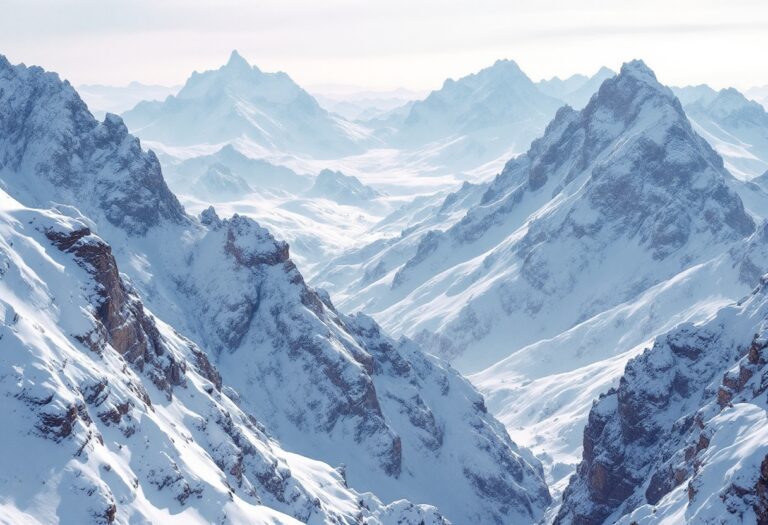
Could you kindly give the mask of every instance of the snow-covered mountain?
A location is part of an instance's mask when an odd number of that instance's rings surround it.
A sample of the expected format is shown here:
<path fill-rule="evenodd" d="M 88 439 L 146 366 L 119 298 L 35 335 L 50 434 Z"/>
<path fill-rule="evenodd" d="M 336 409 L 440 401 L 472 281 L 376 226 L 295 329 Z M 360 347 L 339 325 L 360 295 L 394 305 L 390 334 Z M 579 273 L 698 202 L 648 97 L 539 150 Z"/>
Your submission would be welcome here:
<path fill-rule="evenodd" d="M 441 89 L 432 92 L 423 100 L 412 103 L 407 112 L 388 121 L 389 143 L 400 148 L 417 148 L 431 144 L 430 148 L 438 150 L 437 160 L 460 169 L 478 165 L 505 156 L 524 151 L 530 141 L 539 135 L 562 102 L 541 92 L 513 60 L 499 60 L 492 66 L 457 80 L 447 79 Z"/>
<path fill-rule="evenodd" d="M 768 429 L 766 393 L 768 386 L 768 283 L 764 278 L 753 293 L 738 303 L 724 308 L 706 322 L 695 325 L 686 324 L 657 339 L 656 343 L 628 364 L 617 387 L 602 395 L 592 408 L 584 435 L 584 456 L 566 491 L 555 524 L 595 524 L 768 523 Z"/>
<path fill-rule="evenodd" d="M 46 210 L 27 208 L 0 190 L 0 391 L 4 409 L 0 440 L 5 448 L 0 457 L 0 521 L 4 523 L 242 523 L 287 524 L 310 523 L 359 524 L 446 523 L 435 509 L 402 501 L 385 506 L 371 494 L 360 494 L 348 488 L 343 472 L 320 462 L 281 449 L 255 418 L 236 405 L 237 396 L 200 348 L 148 312 L 118 266 L 109 245 L 92 232 L 90 222 L 70 207 Z"/>
<path fill-rule="evenodd" d="M 761 103 L 768 111 L 768 86 L 760 86 L 756 87 L 750 88 L 745 91 L 745 95 L 752 100 Z"/>
<path fill-rule="evenodd" d="M 724 159 L 730 172 L 740 178 L 747 180 L 763 174 L 768 168 L 768 114 L 765 108 L 756 102 L 749 100 L 733 87 L 712 93 L 705 93 L 684 106 L 686 113 L 691 120 L 697 132 L 707 139 Z"/>
<path fill-rule="evenodd" d="M 718 91 L 705 84 L 701 84 L 697 85 L 693 85 L 680 87 L 671 87 L 672 90 L 678 98 L 683 106 L 696 102 L 707 103 L 717 96 Z"/>
<path fill-rule="evenodd" d="M 180 86 L 147 85 L 135 81 L 125 86 L 112 86 L 95 84 L 81 85 L 77 86 L 77 91 L 87 104 L 91 112 L 98 118 L 102 118 L 108 113 L 118 114 L 131 109 L 141 102 L 148 101 L 160 101 L 179 92 Z"/>
<path fill-rule="evenodd" d="M 353 176 L 348 176 L 338 171 L 325 169 L 318 174 L 313 185 L 307 194 L 317 197 L 327 198 L 342 204 L 362 204 L 375 198 L 381 194 L 372 188 L 361 183 L 360 180 Z"/>
<path fill-rule="evenodd" d="M 225 167 L 235 177 L 244 181 L 253 191 L 276 190 L 294 193 L 302 192 L 312 185 L 312 181 L 310 177 L 298 174 L 287 167 L 273 164 L 265 160 L 247 157 L 233 146 L 228 144 L 211 154 L 197 156 L 177 162 L 166 162 L 163 167 L 165 175 L 169 185 L 174 192 L 181 193 L 188 193 L 191 187 L 214 166 Z M 216 195 L 201 193 L 200 198 L 209 198 L 211 202 L 220 202 Z"/>
<path fill-rule="evenodd" d="M 90 245 L 103 246 L 87 266 L 95 266 L 97 283 L 104 264 L 110 269 L 114 290 L 128 289 L 134 298 L 127 307 L 149 337 L 161 374 L 145 352 L 132 361 L 138 329 L 115 322 L 111 292 L 93 308 L 106 311 L 105 329 L 137 369 L 160 388 L 182 382 L 199 384 L 201 390 L 165 390 L 167 396 L 150 397 L 154 410 L 141 406 L 130 415 L 148 426 L 128 434 L 105 430 L 119 466 L 134 460 L 143 466 L 143 454 L 159 454 L 163 468 L 147 467 L 135 476 L 121 467 L 119 477 L 91 467 L 85 477 L 66 465 L 76 462 L 81 439 L 69 450 L 39 456 L 48 476 L 94 481 L 75 493 L 102 503 L 96 511 L 112 516 L 110 492 L 159 496 L 158 508 L 172 507 L 206 522 L 220 519 L 221 504 L 208 509 L 208 485 L 240 475 L 254 454 L 255 477 L 268 491 L 244 489 L 249 502 L 262 503 L 303 521 L 350 523 L 346 518 L 326 518 L 324 512 L 351 513 L 357 523 L 440 523 L 435 510 L 398 502 L 387 508 L 373 496 L 357 497 L 346 485 L 374 493 L 385 502 L 404 499 L 434 505 L 453 523 L 529 523 L 538 520 L 551 500 L 538 461 L 511 441 L 505 429 L 487 411 L 478 391 L 445 363 L 424 353 L 412 341 L 388 337 L 365 315 L 347 316 L 337 311 L 326 294 L 308 286 L 289 256 L 288 247 L 252 220 L 239 215 L 222 220 L 211 207 L 198 218 L 188 216 L 165 184 L 156 156 L 145 152 L 116 115 L 97 123 L 70 85 L 37 67 L 11 66 L 4 58 L 0 60 L 0 183 L 4 191 L 26 208 L 56 207 L 79 223 L 45 238 L 62 252 L 91 257 Z M 71 334 L 91 333 L 79 318 L 91 309 L 53 307 L 76 296 L 67 289 L 57 292 L 60 281 L 76 288 L 86 279 L 45 278 L 63 270 L 62 257 L 32 246 L 13 260 L 25 262 L 28 249 L 48 265 L 45 275 L 19 271 L 50 297 L 11 292 L 13 310 L 2 310 L 11 325 L 19 312 L 41 309 L 51 313 L 24 329 L 62 356 L 30 368 L 58 379 L 32 379 L 28 414 L 40 410 L 55 433 L 80 419 L 93 421 L 72 396 L 80 390 L 66 377 L 87 378 L 75 369 L 75 361 L 97 376 L 101 358 Z M 223 395 L 195 375 L 185 379 L 182 368 L 207 370 L 194 348 L 219 370 Z M 48 395 L 37 395 L 40 386 L 56 382 L 73 402 L 51 405 L 54 417 L 47 417 Z M 141 501 L 114 497 L 119 518 L 155 511 Z M 48 523 L 52 511 L 24 504 L 11 509 Z M 202 391 L 227 407 L 219 430 Z M 124 376 L 134 374 L 107 348 L 102 357 Z M 121 396 L 114 404 L 144 396 L 119 378 Z M 165 427 L 173 429 L 165 451 L 150 445 Z M 274 461 L 262 460 L 262 435 L 274 440 Z M 228 513 L 250 519 L 250 508 L 240 503 L 222 507 Z M 32 346 L 21 359 L 12 358 L 6 370 L 22 374 Z M 281 457 L 310 495 L 305 506 L 300 486 L 290 484 Z M 174 446 L 194 449 L 210 463 L 172 451 Z M 9 439 L 22 439 L 25 427 L 5 427 Z M 159 335 L 139 315 L 143 308 L 150 310 Z M 14 228 L 33 228 L 27 220 L 14 219 Z M 158 336 L 169 340 L 169 350 L 158 350 Z M 44 334 L 67 334 L 69 347 L 55 338 Z M 130 454 L 138 442 L 143 453 Z M 199 427 L 211 429 L 208 438 Z"/>
<path fill-rule="evenodd" d="M 360 152 L 358 141 L 364 138 L 360 129 L 321 108 L 315 99 L 299 86 L 284 72 L 266 73 L 251 65 L 234 50 L 227 63 L 218 70 L 193 73 L 178 93 L 161 102 L 144 102 L 123 114 L 126 124 L 143 139 L 157 141 L 167 145 L 187 146 L 202 144 L 223 144 L 242 138 L 269 152 L 290 152 L 322 157 Z"/>
<path fill-rule="evenodd" d="M 389 91 L 367 91 L 339 86 L 318 86 L 314 89 L 309 89 L 320 105 L 329 111 L 338 114 L 351 121 L 365 121 L 384 117 L 390 112 L 407 104 L 412 101 L 422 99 L 427 93 L 401 88 Z"/>
<path fill-rule="evenodd" d="M 746 246 L 759 245 L 762 234 L 735 189 L 740 188 L 715 151 L 694 130 L 677 99 L 642 62 L 630 62 L 614 78 L 607 79 L 582 111 L 563 108 L 525 155 L 511 160 L 492 183 L 465 187 L 450 196 L 436 213 L 394 238 L 345 254 L 316 275 L 315 282 L 329 289 L 342 309 L 366 311 L 394 333 L 411 334 L 430 349 L 451 359 L 460 370 L 474 372 L 487 369 L 470 377 L 488 397 L 490 409 L 505 423 L 515 439 L 532 447 L 546 463 L 551 481 L 563 484 L 579 457 L 580 436 L 592 399 L 615 383 L 627 361 L 658 335 L 685 321 L 700 321 L 719 307 L 743 295 L 767 267 L 761 257 L 745 255 Z"/>
<path fill-rule="evenodd" d="M 420 236 L 418 246 L 407 262 L 391 268 L 373 283 L 359 283 L 359 287 L 339 293 L 340 303 L 349 309 L 365 308 L 395 332 L 415 335 L 425 331 L 444 355 L 463 357 L 464 368 L 493 363 L 514 348 L 554 335 L 600 312 L 625 301 L 687 267 L 707 253 L 711 256 L 752 233 L 754 225 L 737 196 L 728 187 L 730 177 L 716 153 L 693 131 L 673 93 L 659 84 L 644 64 L 627 64 L 617 78 L 606 81 L 584 111 L 562 108 L 541 139 L 535 140 L 527 154 L 509 162 L 503 172 L 485 188 L 480 202 L 471 207 L 464 217 L 445 231 L 434 230 Z M 604 275 L 602 267 L 629 253 L 634 261 Z M 712 215 L 706 222 L 681 202 L 697 202 Z M 595 290 L 591 275 L 611 278 Z M 507 324 L 520 326 L 511 340 Z"/>
<path fill-rule="evenodd" d="M 253 190 L 248 184 L 245 179 L 233 173 L 229 167 L 223 164 L 216 164 L 209 165 L 204 173 L 195 180 L 190 189 L 191 193 L 203 199 L 209 199 L 215 201 L 241 198 L 253 192 Z"/>
<path fill-rule="evenodd" d="M 594 75 L 590 76 L 577 74 L 565 79 L 554 77 L 548 80 L 541 80 L 535 84 L 543 93 L 566 103 L 575 109 L 581 109 L 587 104 L 592 96 L 604 81 L 616 75 L 614 71 L 606 67 L 601 67 Z"/>

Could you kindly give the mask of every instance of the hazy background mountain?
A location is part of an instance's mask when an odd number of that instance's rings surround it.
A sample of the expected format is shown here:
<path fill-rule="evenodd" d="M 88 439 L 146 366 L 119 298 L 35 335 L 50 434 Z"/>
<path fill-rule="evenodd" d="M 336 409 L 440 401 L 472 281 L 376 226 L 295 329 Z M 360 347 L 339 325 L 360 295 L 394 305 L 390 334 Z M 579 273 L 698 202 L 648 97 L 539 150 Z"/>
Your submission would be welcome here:
<path fill-rule="evenodd" d="M 179 92 L 180 86 L 147 85 L 134 81 L 125 86 L 113 86 L 93 84 L 77 86 L 78 92 L 88 106 L 91 112 L 98 118 L 103 118 L 106 113 L 120 114 L 132 108 L 142 101 L 160 101 Z"/>

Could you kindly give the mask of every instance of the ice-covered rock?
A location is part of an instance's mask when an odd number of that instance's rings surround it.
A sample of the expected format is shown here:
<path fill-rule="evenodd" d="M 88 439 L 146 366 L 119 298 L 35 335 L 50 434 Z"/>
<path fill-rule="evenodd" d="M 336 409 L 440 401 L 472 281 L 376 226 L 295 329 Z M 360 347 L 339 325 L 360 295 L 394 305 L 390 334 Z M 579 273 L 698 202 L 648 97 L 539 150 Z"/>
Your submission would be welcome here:
<path fill-rule="evenodd" d="M 686 324 L 658 339 L 654 345 L 628 364 L 617 388 L 602 395 L 592 408 L 584 435 L 584 456 L 564 495 L 564 499 L 555 524 L 648 523 L 765 523 L 768 518 L 766 479 L 768 460 L 768 422 L 766 418 L 768 379 L 768 359 L 766 355 L 766 320 L 768 316 L 766 281 L 762 280 L 759 287 L 741 302 L 722 309 L 709 321 L 696 325 Z"/>
<path fill-rule="evenodd" d="M 74 201 L 81 210 L 95 219 L 103 217 L 112 224 L 138 236 L 160 221 L 182 223 L 187 220 L 182 207 L 165 183 L 157 157 L 151 152 L 143 152 L 138 139 L 130 135 L 119 116 L 108 114 L 102 123 L 96 121 L 71 85 L 53 73 L 48 73 L 37 67 L 13 66 L 0 55 L 0 172 L 6 185 L 16 195 L 24 195 L 27 200 L 38 203 L 46 203 L 52 200 L 65 201 L 58 196 L 66 195 L 68 201 Z"/>

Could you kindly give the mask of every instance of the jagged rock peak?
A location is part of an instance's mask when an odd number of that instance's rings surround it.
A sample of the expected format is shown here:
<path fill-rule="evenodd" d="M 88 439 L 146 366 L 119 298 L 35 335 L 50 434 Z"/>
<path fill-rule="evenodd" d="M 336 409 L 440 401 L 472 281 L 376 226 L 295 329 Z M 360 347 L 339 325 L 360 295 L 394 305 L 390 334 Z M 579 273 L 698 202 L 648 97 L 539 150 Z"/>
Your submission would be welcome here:
<path fill-rule="evenodd" d="M 222 222 L 215 209 L 212 205 L 207 208 L 200 215 L 200 219 L 201 223 L 212 228 L 216 229 L 222 225 Z"/>
<path fill-rule="evenodd" d="M 38 67 L 13 66 L 4 58 L 0 70 L 0 135 L 3 139 L 0 154 L 0 169 L 4 171 L 3 179 L 13 196 L 37 205 L 46 205 L 48 201 L 65 202 L 64 193 L 77 195 L 79 208 L 88 216 L 103 215 L 114 225 L 132 233 L 141 234 L 164 221 L 181 223 L 187 220 L 183 207 L 167 187 L 157 157 L 151 152 L 142 151 L 140 141 L 129 134 L 121 118 L 115 115 L 107 115 L 103 123 L 98 122 L 69 83 Z"/>

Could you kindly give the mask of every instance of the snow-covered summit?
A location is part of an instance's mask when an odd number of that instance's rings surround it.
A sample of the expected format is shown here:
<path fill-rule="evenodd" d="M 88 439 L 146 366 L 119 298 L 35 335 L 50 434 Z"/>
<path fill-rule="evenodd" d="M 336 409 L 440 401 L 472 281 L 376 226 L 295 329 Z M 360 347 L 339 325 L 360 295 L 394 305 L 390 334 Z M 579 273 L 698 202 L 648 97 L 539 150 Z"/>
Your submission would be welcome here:
<path fill-rule="evenodd" d="M 491 66 L 456 80 L 448 78 L 439 90 L 432 91 L 424 100 L 415 101 L 392 112 L 389 118 L 367 123 L 378 129 L 378 138 L 391 146 L 402 149 L 420 151 L 431 159 L 432 163 L 457 170 L 472 168 L 523 152 L 533 138 L 539 135 L 562 102 L 542 93 L 513 60 L 498 60 Z"/>
<path fill-rule="evenodd" d="M 526 154 L 509 162 L 502 173 L 488 186 L 480 202 L 452 227 L 425 235 L 411 259 L 360 290 L 350 291 L 344 307 L 365 308 L 392 330 L 417 335 L 423 330 L 438 335 L 438 341 L 451 344 L 443 349 L 446 355 L 456 356 L 471 347 L 477 358 L 466 357 L 466 364 L 491 364 L 513 348 L 560 332 L 612 305 L 628 300 L 647 286 L 679 271 L 713 247 L 740 240 L 753 232 L 754 223 L 726 182 L 731 178 L 710 146 L 694 132 L 673 92 L 657 82 L 652 71 L 639 60 L 625 65 L 619 75 L 607 80 L 582 111 L 562 107 L 541 138 L 534 141 Z M 637 264 L 641 258 L 659 261 L 671 258 L 662 272 Z M 629 251 L 643 253 L 633 264 L 612 267 Z M 511 339 L 503 326 L 524 326 Z M 590 275 L 611 279 L 596 288 Z M 559 313 L 549 311 L 556 303 Z"/>
<path fill-rule="evenodd" d="M 398 140 L 410 142 L 416 141 L 425 142 L 455 135 L 482 131 L 487 128 L 500 127 L 524 121 L 538 122 L 541 118 L 549 119 L 561 103 L 541 93 L 513 60 L 498 60 L 492 66 L 457 80 L 447 79 L 441 89 L 433 92 L 425 99 L 414 103 L 398 132 Z"/>
<path fill-rule="evenodd" d="M 178 93 L 161 102 L 143 102 L 123 115 L 129 127 L 143 138 L 171 145 L 218 144 L 244 139 L 268 151 L 298 153 L 321 156 L 357 152 L 359 135 L 353 131 L 354 126 L 323 110 L 314 98 L 299 86 L 285 72 L 267 73 L 250 64 L 234 50 L 227 63 L 217 70 L 193 73 Z"/>

